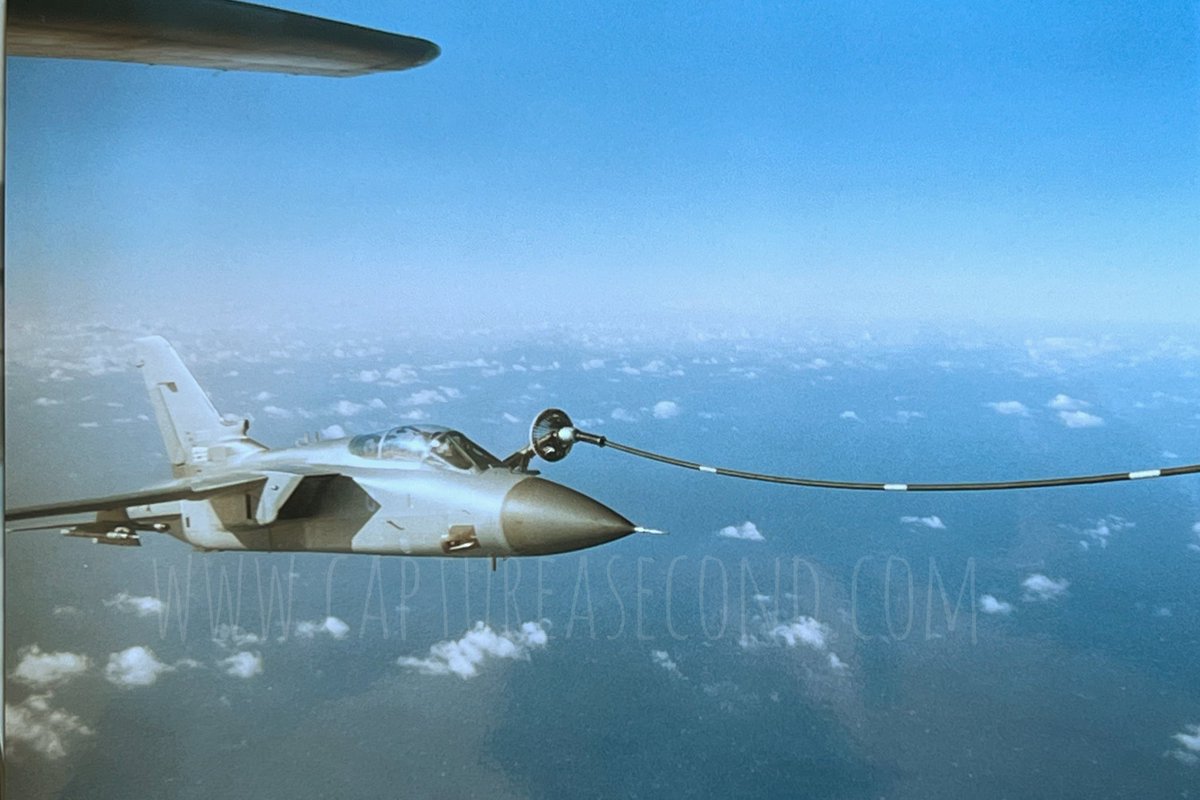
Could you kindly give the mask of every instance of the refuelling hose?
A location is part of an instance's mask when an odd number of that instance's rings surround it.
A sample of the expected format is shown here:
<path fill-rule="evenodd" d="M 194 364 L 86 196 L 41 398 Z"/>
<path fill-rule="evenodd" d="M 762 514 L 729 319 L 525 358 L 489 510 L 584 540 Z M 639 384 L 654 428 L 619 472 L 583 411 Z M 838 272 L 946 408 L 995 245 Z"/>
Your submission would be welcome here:
<path fill-rule="evenodd" d="M 877 483 L 829 480 L 768 474 L 706 465 L 661 454 L 613 441 L 599 435 L 576 432 L 577 440 L 620 451 L 633 456 L 677 467 L 734 478 L 771 483 L 829 489 L 869 491 L 946 492 L 1008 490 L 1086 485 L 1159 478 L 1200 473 L 1200 464 L 1195 464 L 1134 471 L 1019 480 L 974 482 L 910 483 L 893 482 Z"/>

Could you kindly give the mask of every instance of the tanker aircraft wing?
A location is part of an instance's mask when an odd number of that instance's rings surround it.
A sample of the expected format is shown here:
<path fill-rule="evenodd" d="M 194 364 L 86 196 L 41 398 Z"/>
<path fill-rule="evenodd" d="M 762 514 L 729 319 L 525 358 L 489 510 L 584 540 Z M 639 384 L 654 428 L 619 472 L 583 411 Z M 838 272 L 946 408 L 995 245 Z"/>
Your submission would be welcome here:
<path fill-rule="evenodd" d="M 227 0 L 8 0 L 5 42 L 7 55 L 120 61 L 229 70 L 245 70 L 342 77 L 408 69 L 425 64 L 438 56 L 441 50 L 431 41 L 279 9 Z"/>

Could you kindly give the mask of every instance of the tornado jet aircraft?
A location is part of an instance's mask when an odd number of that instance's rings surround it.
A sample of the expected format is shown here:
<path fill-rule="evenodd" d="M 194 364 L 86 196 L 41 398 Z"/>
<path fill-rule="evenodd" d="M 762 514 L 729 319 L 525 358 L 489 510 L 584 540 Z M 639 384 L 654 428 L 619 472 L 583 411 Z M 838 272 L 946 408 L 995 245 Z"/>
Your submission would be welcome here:
<path fill-rule="evenodd" d="M 590 547 L 643 531 L 617 512 L 573 489 L 539 477 L 528 465 L 535 454 L 554 461 L 569 449 L 570 441 L 561 441 L 563 412 L 548 410 L 535 421 L 529 444 L 502 461 L 457 430 L 429 425 L 404 425 L 373 433 L 273 450 L 248 437 L 249 421 L 220 415 L 171 346 L 161 336 L 138 339 L 138 360 L 174 474 L 172 481 L 131 493 L 7 510 L 7 521 L 40 520 L 22 530 L 62 527 L 64 534 L 114 546 L 140 546 L 143 533 L 166 533 L 203 551 L 305 551 L 420 556 L 492 557 L 546 555 Z M 94 518 L 68 525 L 45 523 L 49 518 L 94 513 Z M 550 415 L 552 427 L 540 424 Z"/>

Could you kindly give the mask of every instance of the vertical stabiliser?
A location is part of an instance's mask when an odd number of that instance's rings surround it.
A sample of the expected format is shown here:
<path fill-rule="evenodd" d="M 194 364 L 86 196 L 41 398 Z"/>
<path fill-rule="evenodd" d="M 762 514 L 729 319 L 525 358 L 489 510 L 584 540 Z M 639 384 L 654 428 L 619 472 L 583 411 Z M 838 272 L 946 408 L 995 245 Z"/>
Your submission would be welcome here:
<path fill-rule="evenodd" d="M 221 462 L 234 453 L 266 448 L 247 437 L 248 422 L 240 419 L 223 419 L 170 344 L 159 335 L 137 339 L 138 360 L 173 471 L 179 477 L 201 472 L 201 466 L 211 461 Z"/>

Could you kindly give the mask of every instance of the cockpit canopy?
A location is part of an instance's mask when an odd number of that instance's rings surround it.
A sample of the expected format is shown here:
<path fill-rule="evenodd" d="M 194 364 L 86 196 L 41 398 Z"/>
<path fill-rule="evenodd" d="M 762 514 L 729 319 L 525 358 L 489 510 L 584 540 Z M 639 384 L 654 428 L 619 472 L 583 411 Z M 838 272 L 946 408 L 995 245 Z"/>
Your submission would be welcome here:
<path fill-rule="evenodd" d="M 500 460 L 458 431 L 442 427 L 429 425 L 399 426 L 386 431 L 356 436 L 351 439 L 348 446 L 351 453 L 361 457 L 373 459 L 413 461 L 460 471 L 480 472 L 501 465 Z"/>

